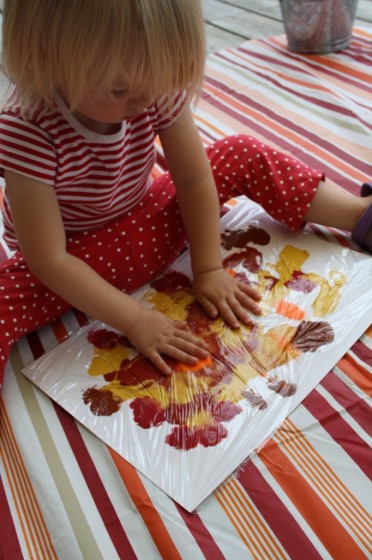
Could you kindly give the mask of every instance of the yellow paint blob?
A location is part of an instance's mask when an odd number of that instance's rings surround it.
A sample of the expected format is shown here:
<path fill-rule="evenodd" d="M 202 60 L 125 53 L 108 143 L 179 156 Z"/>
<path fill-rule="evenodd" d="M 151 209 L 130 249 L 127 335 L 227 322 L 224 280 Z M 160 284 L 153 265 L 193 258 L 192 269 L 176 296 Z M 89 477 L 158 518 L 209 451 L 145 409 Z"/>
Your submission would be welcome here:
<path fill-rule="evenodd" d="M 119 345 L 113 349 L 100 349 L 96 348 L 92 361 L 88 370 L 89 375 L 94 377 L 108 374 L 119 370 L 121 364 L 125 359 L 129 359 L 131 354 L 128 348 Z"/>

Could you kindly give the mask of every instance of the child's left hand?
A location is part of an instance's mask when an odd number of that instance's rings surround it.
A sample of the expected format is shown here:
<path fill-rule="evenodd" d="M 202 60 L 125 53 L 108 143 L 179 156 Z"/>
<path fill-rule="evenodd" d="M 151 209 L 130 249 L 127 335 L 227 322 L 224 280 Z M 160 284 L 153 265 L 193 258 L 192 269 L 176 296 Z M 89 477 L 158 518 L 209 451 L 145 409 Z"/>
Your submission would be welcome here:
<path fill-rule="evenodd" d="M 256 289 L 242 283 L 226 272 L 222 267 L 215 270 L 194 274 L 194 288 L 196 299 L 210 318 L 215 318 L 220 314 L 223 319 L 233 328 L 239 328 L 241 323 L 248 325 L 252 323 L 250 313 L 257 315 L 261 315 L 261 310 L 257 302 L 262 298 Z"/>

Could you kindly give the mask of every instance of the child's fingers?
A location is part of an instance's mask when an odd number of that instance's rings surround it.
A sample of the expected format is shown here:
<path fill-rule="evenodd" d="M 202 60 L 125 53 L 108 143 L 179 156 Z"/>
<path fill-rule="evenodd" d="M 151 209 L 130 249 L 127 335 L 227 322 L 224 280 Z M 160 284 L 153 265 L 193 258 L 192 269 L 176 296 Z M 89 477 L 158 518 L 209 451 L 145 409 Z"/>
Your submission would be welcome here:
<path fill-rule="evenodd" d="M 240 322 L 233 308 L 234 306 L 229 302 L 227 297 L 222 297 L 214 302 L 210 299 L 205 296 L 199 296 L 198 299 L 199 304 L 201 305 L 208 316 L 213 319 L 217 318 L 220 315 L 224 321 L 228 324 L 233 328 L 237 328 L 240 326 Z M 240 307 L 240 303 L 236 302 L 236 308 Z"/>
<path fill-rule="evenodd" d="M 259 305 L 245 293 L 239 290 L 236 294 L 231 294 L 227 297 L 219 300 L 215 307 L 217 312 L 227 324 L 233 328 L 239 328 L 240 324 L 250 325 L 252 322 L 251 312 L 255 315 L 260 315 L 262 311 Z"/>
<path fill-rule="evenodd" d="M 209 353 L 205 341 L 196 336 L 190 331 L 176 328 L 173 336 L 162 350 L 165 353 L 173 358 L 188 364 L 195 364 L 198 359 L 204 359 L 208 357 Z"/>
<path fill-rule="evenodd" d="M 194 334 L 189 328 L 187 322 L 182 322 L 174 321 L 175 327 L 174 336 L 180 339 L 179 341 L 173 341 L 177 343 L 174 345 L 181 347 L 183 341 L 189 345 L 191 345 L 190 348 L 194 347 L 198 349 L 202 348 L 207 349 L 207 345 L 205 341 L 199 337 Z"/>
<path fill-rule="evenodd" d="M 165 355 L 177 361 L 190 365 L 195 365 L 199 359 L 206 359 L 209 354 L 206 343 L 202 340 L 194 336 L 190 331 L 186 330 L 184 323 L 176 323 L 174 334 L 168 341 L 157 347 L 144 353 L 144 354 L 164 375 L 168 375 L 172 374 L 172 370 L 167 364 L 163 357 Z"/>
<path fill-rule="evenodd" d="M 259 291 L 251 286 L 248 285 L 243 283 L 239 283 L 239 286 L 240 290 L 250 298 L 254 299 L 255 301 L 259 301 L 262 297 Z"/>
<path fill-rule="evenodd" d="M 205 342 L 201 340 L 184 340 L 178 337 L 170 343 L 173 348 L 174 348 L 177 353 L 180 352 L 184 354 L 184 358 L 188 359 L 189 356 L 198 358 L 203 359 L 207 358 L 209 353 L 207 350 Z"/>
<path fill-rule="evenodd" d="M 208 317 L 214 319 L 218 316 L 219 312 L 218 308 L 216 307 L 212 301 L 205 296 L 202 295 L 197 298 L 198 299 L 198 303 L 201 305 Z"/>
<path fill-rule="evenodd" d="M 170 357 L 179 362 L 190 365 L 194 365 L 198 362 L 199 358 L 195 354 L 197 353 L 190 351 L 184 350 L 171 344 L 164 346 L 162 353 Z"/>
<path fill-rule="evenodd" d="M 165 346 L 161 353 L 157 352 L 150 352 L 146 357 L 165 375 L 171 375 L 173 371 L 167 364 L 161 355 L 166 355 L 177 361 L 188 365 L 193 366 L 197 363 L 199 359 L 204 359 L 209 355 L 206 351 L 198 347 L 188 348 L 186 351 L 170 344 Z"/>
<path fill-rule="evenodd" d="M 230 326 L 235 329 L 240 327 L 240 322 L 242 319 L 241 306 L 238 301 L 234 299 L 229 299 L 231 300 L 225 299 L 227 300 L 221 300 L 218 304 L 218 309 L 221 316 L 224 321 Z"/>
<path fill-rule="evenodd" d="M 153 351 L 148 353 L 144 354 L 145 357 L 149 359 L 158 370 L 163 374 L 167 376 L 171 375 L 172 373 L 172 369 L 168 366 L 164 360 L 158 352 Z"/>
<path fill-rule="evenodd" d="M 245 292 L 241 291 L 237 294 L 237 299 L 239 303 L 239 304 L 245 311 L 249 310 L 248 311 L 256 315 L 260 315 L 262 312 L 261 308 L 257 303 L 257 302 L 260 298 L 251 299 L 253 298 Z"/>

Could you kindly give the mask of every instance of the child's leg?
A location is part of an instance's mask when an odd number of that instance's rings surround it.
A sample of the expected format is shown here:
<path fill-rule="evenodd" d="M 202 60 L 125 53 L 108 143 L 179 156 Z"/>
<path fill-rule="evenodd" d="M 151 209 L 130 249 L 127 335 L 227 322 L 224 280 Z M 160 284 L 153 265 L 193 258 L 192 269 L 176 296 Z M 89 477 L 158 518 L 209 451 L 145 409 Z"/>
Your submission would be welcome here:
<path fill-rule="evenodd" d="M 5 366 L 12 344 L 29 332 L 47 323 L 55 317 L 63 313 L 68 307 L 59 298 L 43 287 L 37 279 L 31 274 L 20 253 L 16 253 L 11 259 L 0 265 L 0 387 L 1 387 Z"/>
<path fill-rule="evenodd" d="M 310 208 L 320 183 L 324 179 L 324 175 L 321 171 L 313 169 L 290 156 L 270 147 L 251 137 L 243 135 L 235 135 L 219 141 L 206 150 L 210 160 L 221 204 L 235 196 L 244 195 L 261 205 L 264 210 L 275 219 L 287 225 L 290 229 L 297 231 L 303 226 L 306 214 Z"/>
<path fill-rule="evenodd" d="M 348 231 L 352 231 L 363 213 L 372 203 L 372 195 L 367 197 L 357 197 L 352 195 L 343 189 L 335 185 L 328 183 L 320 182 L 318 188 L 311 205 L 305 216 L 305 220 L 322 225 L 334 227 Z"/>
<path fill-rule="evenodd" d="M 259 204 L 275 219 L 284 223 L 292 230 L 298 230 L 308 221 L 347 230 L 353 233 L 353 238 L 362 246 L 371 252 L 372 220 L 372 186 L 364 192 L 362 197 L 351 195 L 339 187 L 324 181 L 323 173 L 311 168 L 292 157 L 263 144 L 256 139 L 241 135 L 226 138 L 211 146 L 208 151 L 221 202 L 225 201 L 230 196 L 245 195 Z"/>
<path fill-rule="evenodd" d="M 367 201 L 368 205 L 367 209 L 365 209 L 361 216 L 356 223 L 352 231 L 352 237 L 355 242 L 369 252 L 372 253 L 372 182 L 367 182 L 362 185 L 361 190 L 361 197 Z"/>

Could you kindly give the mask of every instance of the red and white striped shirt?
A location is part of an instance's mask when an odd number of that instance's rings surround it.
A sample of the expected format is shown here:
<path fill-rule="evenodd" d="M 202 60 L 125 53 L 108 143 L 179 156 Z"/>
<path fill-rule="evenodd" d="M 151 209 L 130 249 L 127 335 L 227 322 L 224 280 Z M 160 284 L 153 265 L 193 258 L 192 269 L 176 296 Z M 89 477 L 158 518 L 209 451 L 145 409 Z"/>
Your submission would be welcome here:
<path fill-rule="evenodd" d="M 21 115 L 19 104 L 15 101 L 4 109 L 0 116 L 0 176 L 4 176 L 4 169 L 8 169 L 54 187 L 57 196 L 66 233 L 81 231 L 97 228 L 121 216 L 135 206 L 145 195 L 151 181 L 151 171 L 155 162 L 154 140 L 159 131 L 169 125 L 182 109 L 186 96 L 178 93 L 171 98 L 161 98 L 134 119 L 123 122 L 120 131 L 112 135 L 97 134 L 84 127 L 69 111 L 61 99 L 56 96 L 54 109 L 40 108 L 25 120 Z M 18 247 L 6 194 L 3 212 L 5 231 L 4 238 L 10 248 L 14 249 Z"/>

